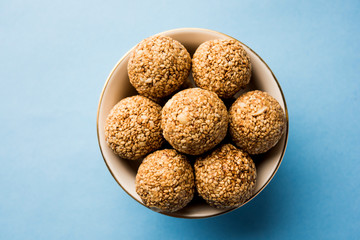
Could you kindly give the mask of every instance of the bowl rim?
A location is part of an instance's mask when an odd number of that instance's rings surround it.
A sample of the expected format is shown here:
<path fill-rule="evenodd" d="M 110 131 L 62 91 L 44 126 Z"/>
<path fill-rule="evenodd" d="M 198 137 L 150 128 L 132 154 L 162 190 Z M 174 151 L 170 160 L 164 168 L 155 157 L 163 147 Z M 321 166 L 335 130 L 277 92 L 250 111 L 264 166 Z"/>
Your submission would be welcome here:
<path fill-rule="evenodd" d="M 201 219 L 219 216 L 230 212 L 243 206 L 249 202 L 262 192 L 274 177 L 279 168 L 284 157 L 288 142 L 289 128 L 289 119 L 287 106 L 284 94 L 280 85 L 276 77 L 270 68 L 264 60 L 253 50 L 245 44 L 237 39 L 233 37 L 218 31 L 202 28 L 177 28 L 165 31 L 153 35 L 158 35 L 181 31 L 190 31 L 188 30 L 197 31 L 210 32 L 226 36 L 239 42 L 248 48 L 251 52 L 257 56 L 270 72 L 274 79 L 280 91 L 284 104 L 284 106 L 286 121 L 285 140 L 281 155 L 277 165 L 275 169 L 269 178 L 261 188 L 250 198 L 240 206 L 230 208 L 223 211 L 219 213 L 213 214 L 206 216 L 185 216 L 175 215 L 171 213 L 159 212 L 160 213 L 167 216 L 186 219 Z M 115 180 L 124 191 L 131 197 L 143 206 L 151 210 L 151 209 L 138 200 L 124 188 L 116 178 L 112 170 L 111 170 L 103 153 L 100 141 L 99 130 L 99 117 L 100 107 L 102 103 L 104 93 L 111 78 L 120 63 L 124 60 L 127 55 L 131 53 L 136 46 L 133 47 L 123 55 L 113 68 L 108 76 L 100 95 L 97 112 L 97 117 L 96 124 L 98 143 L 102 157 L 109 171 Z"/>

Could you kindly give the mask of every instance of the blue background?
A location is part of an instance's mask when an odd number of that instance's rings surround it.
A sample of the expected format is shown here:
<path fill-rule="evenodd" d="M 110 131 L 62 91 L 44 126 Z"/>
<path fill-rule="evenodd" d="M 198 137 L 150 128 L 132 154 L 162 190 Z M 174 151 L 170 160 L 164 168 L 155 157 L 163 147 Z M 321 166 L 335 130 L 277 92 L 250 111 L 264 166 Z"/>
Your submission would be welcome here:
<path fill-rule="evenodd" d="M 171 4 L 166 1 L 2 1 L 0 3 L 0 192 L 0 239 L 171 239 L 355 239 L 360 237 L 360 158 L 360 98 L 360 43 L 360 1 L 177 1 Z M 252 201 L 240 209 L 219 217 L 199 220 L 176 219 L 155 213 L 137 203 L 120 188 L 106 168 L 99 150 L 96 133 L 96 119 L 98 100 L 106 78 L 115 64 L 128 50 L 142 39 L 159 32 L 180 27 L 198 27 L 216 30 L 237 38 L 252 48 L 268 63 L 282 86 L 288 105 L 290 120 L 290 131 L 287 151 L 280 169 L 268 187 Z"/>

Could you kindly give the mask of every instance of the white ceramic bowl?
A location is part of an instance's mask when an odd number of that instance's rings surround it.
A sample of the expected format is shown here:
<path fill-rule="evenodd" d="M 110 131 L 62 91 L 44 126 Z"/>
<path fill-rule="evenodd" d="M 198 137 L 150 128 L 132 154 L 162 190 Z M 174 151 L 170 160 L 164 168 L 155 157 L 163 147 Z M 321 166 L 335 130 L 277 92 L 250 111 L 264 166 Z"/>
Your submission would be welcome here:
<path fill-rule="evenodd" d="M 100 97 L 97 116 L 97 132 L 100 149 L 106 164 L 110 172 L 121 187 L 133 198 L 141 204 L 144 205 L 135 190 L 135 178 L 140 161 L 131 161 L 122 159 L 113 153 L 113 152 L 107 145 L 104 134 L 104 126 L 106 118 L 113 106 L 123 98 L 137 94 L 135 90 L 130 83 L 127 72 L 127 65 L 131 50 L 125 54 L 115 66 L 105 83 L 103 90 Z M 277 99 L 280 104 L 285 111 L 287 123 L 287 127 L 285 133 L 276 146 L 266 153 L 261 155 L 253 156 L 257 170 L 257 179 L 256 188 L 252 197 L 243 204 L 248 202 L 261 192 L 272 179 L 280 165 L 286 149 L 288 134 L 288 113 L 285 99 L 280 86 L 273 73 L 267 65 L 255 52 L 245 45 L 242 44 L 245 49 L 251 58 L 252 67 L 252 76 L 249 86 L 243 91 L 248 91 L 254 89 L 265 91 Z M 208 40 L 217 39 L 227 39 L 232 37 L 221 33 L 210 30 L 194 28 L 181 28 L 167 31 L 159 34 L 169 36 L 183 44 L 192 55 L 200 44 Z M 209 206 L 198 196 L 184 208 L 174 213 L 163 213 L 169 216 L 187 218 L 204 218 L 219 215 L 228 212 L 237 208 L 223 209 L 217 209 Z"/>

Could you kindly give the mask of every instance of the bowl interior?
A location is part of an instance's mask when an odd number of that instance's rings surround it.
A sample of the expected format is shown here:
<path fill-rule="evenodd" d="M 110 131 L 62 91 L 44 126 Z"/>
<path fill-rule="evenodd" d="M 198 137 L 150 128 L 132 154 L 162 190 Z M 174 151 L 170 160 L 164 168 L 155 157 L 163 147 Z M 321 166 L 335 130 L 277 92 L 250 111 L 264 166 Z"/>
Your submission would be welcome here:
<path fill-rule="evenodd" d="M 131 50 L 130 49 L 117 64 L 111 73 L 104 87 L 99 103 L 97 124 L 98 140 L 103 157 L 112 175 L 122 188 L 132 197 L 140 203 L 143 203 L 135 190 L 135 178 L 140 161 L 130 161 L 122 159 L 113 153 L 106 143 L 104 133 L 104 126 L 106 118 L 113 106 L 123 98 L 137 94 L 135 90 L 129 82 L 127 71 L 127 64 Z M 250 56 L 253 69 L 250 84 L 241 92 L 257 89 L 267 92 L 277 100 L 285 111 L 287 117 L 287 112 L 286 103 L 280 87 L 277 81 L 269 68 L 259 56 L 244 44 L 243 46 Z M 249 201 L 259 193 L 269 182 L 277 170 L 279 166 L 286 148 L 288 132 L 288 127 L 285 133 L 276 146 L 266 153 L 259 155 L 253 157 L 257 170 L 257 182 L 253 197 L 248 200 Z M 163 35 L 169 36 L 183 44 L 192 55 L 200 44 L 208 40 L 217 39 L 225 39 L 230 37 L 224 34 L 204 29 L 177 29 L 160 33 Z M 167 215 L 178 217 L 191 218 L 197 218 L 208 217 L 218 215 L 236 209 L 217 209 L 209 206 L 199 197 L 195 197 L 193 201 L 182 210 Z"/>

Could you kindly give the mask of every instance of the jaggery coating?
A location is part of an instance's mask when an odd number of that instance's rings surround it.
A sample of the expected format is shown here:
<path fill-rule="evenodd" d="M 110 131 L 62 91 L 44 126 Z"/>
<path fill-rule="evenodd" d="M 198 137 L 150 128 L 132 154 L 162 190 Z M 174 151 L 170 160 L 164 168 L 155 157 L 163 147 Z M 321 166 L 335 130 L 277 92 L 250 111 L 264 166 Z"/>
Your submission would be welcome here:
<path fill-rule="evenodd" d="M 256 171 L 255 164 L 247 153 L 230 144 L 224 144 L 219 147 L 208 155 L 200 157 L 197 159 L 194 166 L 195 170 L 195 181 L 197 190 L 200 196 L 210 205 L 217 208 L 224 208 L 235 207 L 241 205 L 252 196 L 255 188 L 256 180 Z"/>
<path fill-rule="evenodd" d="M 234 102 L 229 111 L 230 121 L 230 126 L 229 128 L 232 139 L 236 145 L 251 154 L 259 154 L 267 151 L 277 144 L 285 131 L 286 127 L 286 120 L 284 112 L 277 100 L 265 92 L 257 90 L 246 93 L 242 95 Z"/>
<path fill-rule="evenodd" d="M 138 170 L 136 177 L 136 191 L 145 205 L 156 210 L 168 212 L 174 212 L 184 207 L 192 200 L 194 193 L 194 176 L 192 167 L 185 156 L 172 149 L 165 149 L 163 150 L 159 150 L 145 157 Z"/>
<path fill-rule="evenodd" d="M 105 139 L 108 145 L 116 154 L 125 159 L 134 160 L 140 159 L 151 152 L 160 148 L 164 140 L 162 136 L 161 123 L 161 106 L 157 104 L 145 97 L 138 95 L 123 99 L 114 106 L 107 118 L 105 128 Z"/>
<path fill-rule="evenodd" d="M 158 99 L 169 95 L 179 88 L 188 76 L 191 66 L 191 58 L 185 47 L 179 42 L 169 37 L 157 35 L 145 39 L 138 44 L 132 52 L 128 64 L 128 75 L 131 83 L 140 94 L 153 99 Z"/>
<path fill-rule="evenodd" d="M 192 69 L 194 81 L 198 87 L 213 91 L 218 94 L 219 97 L 226 98 L 230 98 L 242 88 L 243 88 L 249 83 L 251 76 L 251 68 L 250 58 L 239 41 L 232 39 L 220 40 L 222 39 L 217 39 L 204 42 L 197 49 L 193 56 L 192 63 Z"/>
<path fill-rule="evenodd" d="M 220 98 L 213 92 L 198 88 L 190 88 L 179 92 L 172 97 L 164 106 L 162 112 L 162 120 L 161 125 L 165 139 L 177 150 L 184 153 L 192 155 L 199 155 L 209 150 L 218 144 L 226 135 L 228 127 L 228 115 L 226 107 Z"/>

